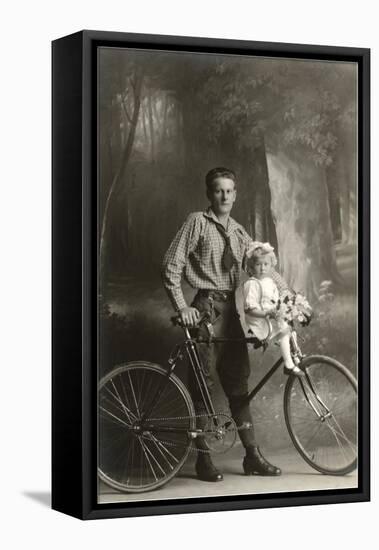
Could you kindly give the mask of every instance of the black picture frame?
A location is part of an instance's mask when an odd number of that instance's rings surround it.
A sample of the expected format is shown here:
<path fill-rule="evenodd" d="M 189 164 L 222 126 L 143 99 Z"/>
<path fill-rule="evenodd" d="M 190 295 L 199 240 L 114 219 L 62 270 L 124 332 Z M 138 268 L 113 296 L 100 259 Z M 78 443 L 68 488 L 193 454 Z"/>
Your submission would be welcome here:
<path fill-rule="evenodd" d="M 370 495 L 370 243 L 370 49 L 338 47 L 137 34 L 85 30 L 52 42 L 52 74 L 53 120 L 52 125 L 53 235 L 52 296 L 53 300 L 52 409 L 52 508 L 81 519 L 90 519 L 290 506 L 367 501 Z M 358 357 L 359 387 L 359 449 L 358 488 L 266 494 L 167 500 L 97 505 L 97 450 L 96 446 L 97 382 L 96 360 L 98 351 L 97 332 L 97 139 L 96 94 L 97 85 L 96 58 L 97 47 L 110 47 L 158 50 L 202 52 L 356 62 L 358 66 L 358 197 L 359 335 Z"/>

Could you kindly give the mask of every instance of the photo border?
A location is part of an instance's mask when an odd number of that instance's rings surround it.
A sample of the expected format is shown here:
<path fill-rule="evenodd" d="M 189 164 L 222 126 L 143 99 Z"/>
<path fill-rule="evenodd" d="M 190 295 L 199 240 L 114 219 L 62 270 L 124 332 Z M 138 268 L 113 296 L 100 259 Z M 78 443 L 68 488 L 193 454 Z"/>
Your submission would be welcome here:
<path fill-rule="evenodd" d="M 89 519 L 230 510 L 368 501 L 370 497 L 370 157 L 370 50 L 361 48 L 276 43 L 207 38 L 152 35 L 96 31 L 82 31 L 52 42 L 53 79 L 52 166 L 53 193 L 52 198 L 53 221 L 52 358 L 52 508 L 85 520 Z M 98 323 L 97 261 L 98 253 L 97 188 L 98 184 L 97 53 L 99 47 L 109 47 L 193 52 L 354 62 L 358 64 L 358 378 L 359 443 L 358 468 L 358 488 L 273 493 L 267 494 L 207 497 L 106 504 L 97 504 L 97 397 Z"/>

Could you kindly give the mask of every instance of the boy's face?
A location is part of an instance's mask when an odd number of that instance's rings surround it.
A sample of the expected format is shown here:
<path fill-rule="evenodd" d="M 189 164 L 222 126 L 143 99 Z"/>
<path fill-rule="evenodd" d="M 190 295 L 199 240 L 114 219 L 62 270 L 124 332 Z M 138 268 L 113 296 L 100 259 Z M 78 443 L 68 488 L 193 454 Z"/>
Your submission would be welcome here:
<path fill-rule="evenodd" d="M 236 199 L 236 190 L 234 181 L 225 177 L 219 177 L 214 180 L 211 187 L 207 191 L 207 196 L 211 204 L 212 209 L 216 216 L 221 215 L 229 214 Z"/>
<path fill-rule="evenodd" d="M 271 258 L 270 258 L 266 256 L 262 256 L 256 259 L 255 258 L 254 263 L 250 264 L 251 271 L 254 276 L 259 279 L 264 277 L 270 274 L 271 272 L 272 267 L 272 263 Z"/>

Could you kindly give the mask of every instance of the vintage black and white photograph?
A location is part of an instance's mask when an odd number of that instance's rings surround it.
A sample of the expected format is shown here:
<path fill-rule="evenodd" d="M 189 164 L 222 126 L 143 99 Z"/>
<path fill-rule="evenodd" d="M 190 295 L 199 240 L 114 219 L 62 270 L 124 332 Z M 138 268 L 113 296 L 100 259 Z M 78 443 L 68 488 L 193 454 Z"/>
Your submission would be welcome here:
<path fill-rule="evenodd" d="M 98 342 L 98 504 L 237 495 L 255 495 L 357 488 L 358 426 L 358 289 L 357 284 L 358 232 L 358 68 L 356 62 L 196 52 L 99 47 L 97 63 L 98 171 Z"/>

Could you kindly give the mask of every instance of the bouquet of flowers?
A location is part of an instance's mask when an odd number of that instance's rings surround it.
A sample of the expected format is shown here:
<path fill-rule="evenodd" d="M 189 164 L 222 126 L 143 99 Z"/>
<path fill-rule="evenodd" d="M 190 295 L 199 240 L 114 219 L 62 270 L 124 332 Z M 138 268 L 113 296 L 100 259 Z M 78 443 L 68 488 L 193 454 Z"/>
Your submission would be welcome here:
<path fill-rule="evenodd" d="M 296 322 L 300 323 L 303 327 L 309 324 L 312 317 L 312 308 L 304 295 L 299 292 L 292 292 L 282 295 L 277 304 L 277 315 L 279 319 L 282 319 L 289 324 L 292 325 Z"/>

